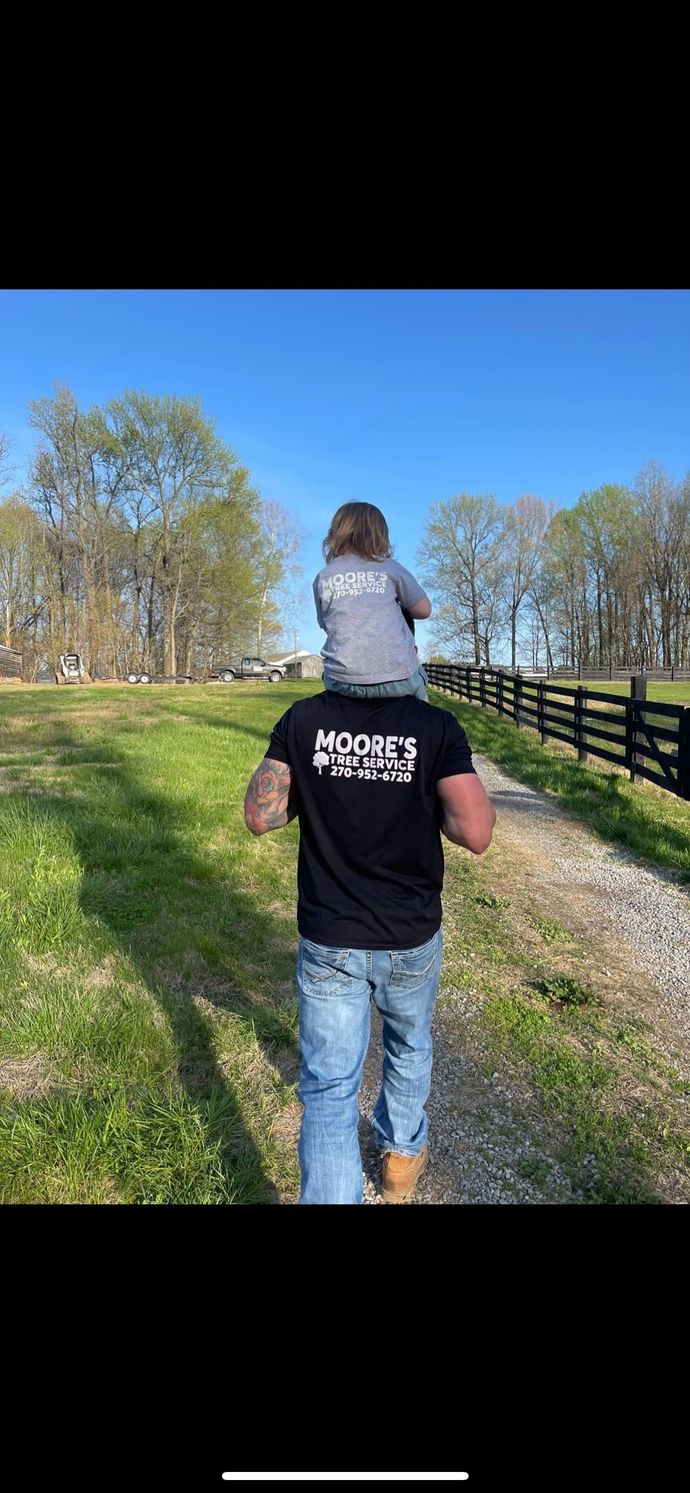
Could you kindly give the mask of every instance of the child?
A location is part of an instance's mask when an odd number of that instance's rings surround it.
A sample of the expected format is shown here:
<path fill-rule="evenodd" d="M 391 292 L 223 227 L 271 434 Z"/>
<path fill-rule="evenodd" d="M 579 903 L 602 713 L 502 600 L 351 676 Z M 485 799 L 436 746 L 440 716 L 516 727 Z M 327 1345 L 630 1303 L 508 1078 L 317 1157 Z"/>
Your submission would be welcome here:
<path fill-rule="evenodd" d="M 377 507 L 360 501 L 344 504 L 334 516 L 322 547 L 326 563 L 315 579 L 313 587 L 318 623 L 328 635 L 322 651 L 325 689 L 350 696 L 385 697 L 413 695 L 427 702 L 426 679 L 419 662 L 412 631 L 404 615 L 403 608 L 411 618 L 426 619 L 431 615 L 431 602 L 413 576 L 392 558 L 388 529 L 384 516 Z"/>

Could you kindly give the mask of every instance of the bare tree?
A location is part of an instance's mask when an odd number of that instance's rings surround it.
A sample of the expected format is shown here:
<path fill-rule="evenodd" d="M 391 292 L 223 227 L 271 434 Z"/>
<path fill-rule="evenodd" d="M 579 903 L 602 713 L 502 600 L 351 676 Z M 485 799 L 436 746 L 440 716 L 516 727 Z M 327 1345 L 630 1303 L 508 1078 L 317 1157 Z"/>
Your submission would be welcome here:
<path fill-rule="evenodd" d="M 441 642 L 451 642 L 447 630 L 452 620 L 459 637 L 467 633 L 471 636 L 475 664 L 486 661 L 487 651 L 499 621 L 502 568 L 501 543 L 503 516 L 493 494 L 475 496 L 463 493 L 431 506 L 419 551 L 419 560 L 425 585 L 440 598 L 446 621 L 435 627 L 435 634 Z"/>
<path fill-rule="evenodd" d="M 20 493 L 0 503 L 0 604 L 2 608 L 2 640 L 6 647 L 24 647 L 24 630 L 37 620 L 44 599 L 37 594 L 38 566 L 41 543 L 40 523 L 34 511 Z"/>
<path fill-rule="evenodd" d="M 273 637 L 278 637 L 285 627 L 279 612 L 282 592 L 283 611 L 291 610 L 291 590 L 296 579 L 302 572 L 299 556 L 305 537 L 305 533 L 298 519 L 276 501 L 267 501 L 262 504 L 261 521 L 261 543 L 258 565 L 259 602 L 256 632 L 256 652 L 261 657 L 268 627 Z"/>
<path fill-rule="evenodd" d="M 9 457 L 15 443 L 6 433 L 0 432 L 0 487 L 4 486 L 10 479 L 16 470 L 16 465 L 9 461 Z"/>
<path fill-rule="evenodd" d="M 515 669 L 517 661 L 517 632 L 519 611 L 525 599 L 533 589 L 542 555 L 544 538 L 553 510 L 552 504 L 550 511 L 539 497 L 527 494 L 520 497 L 506 511 L 502 539 L 502 548 L 505 562 L 507 585 L 507 595 L 511 648 L 511 667 Z"/>
<path fill-rule="evenodd" d="M 676 657 L 676 645 L 682 633 L 682 599 L 687 583 L 686 563 L 688 525 L 690 521 L 690 494 L 687 483 L 676 485 L 661 466 L 649 462 L 639 473 L 634 487 L 639 506 L 643 564 L 658 614 L 659 640 L 662 666 L 669 667 Z"/>
<path fill-rule="evenodd" d="M 187 536 L 181 521 L 190 508 L 205 498 L 225 490 L 235 457 L 216 436 L 212 423 L 204 418 L 199 400 L 149 396 L 142 392 L 127 392 L 122 398 L 111 402 L 104 412 L 126 476 L 124 484 L 131 504 L 150 519 L 149 535 L 156 539 L 150 561 L 148 636 L 152 633 L 154 578 L 161 594 L 163 637 L 163 672 L 171 675 L 177 673 L 177 625 L 181 587 L 187 552 Z"/>

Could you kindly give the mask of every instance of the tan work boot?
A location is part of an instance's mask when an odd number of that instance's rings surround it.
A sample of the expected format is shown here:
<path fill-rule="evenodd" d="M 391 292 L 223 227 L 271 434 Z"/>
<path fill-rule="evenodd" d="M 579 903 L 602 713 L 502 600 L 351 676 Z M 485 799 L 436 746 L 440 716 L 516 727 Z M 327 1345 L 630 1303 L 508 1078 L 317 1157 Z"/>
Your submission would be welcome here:
<path fill-rule="evenodd" d="M 426 1143 L 418 1156 L 409 1156 L 394 1152 L 387 1152 L 383 1157 L 382 1200 L 387 1203 L 399 1203 L 411 1198 L 418 1181 L 427 1164 L 429 1153 L 429 1147 Z"/>

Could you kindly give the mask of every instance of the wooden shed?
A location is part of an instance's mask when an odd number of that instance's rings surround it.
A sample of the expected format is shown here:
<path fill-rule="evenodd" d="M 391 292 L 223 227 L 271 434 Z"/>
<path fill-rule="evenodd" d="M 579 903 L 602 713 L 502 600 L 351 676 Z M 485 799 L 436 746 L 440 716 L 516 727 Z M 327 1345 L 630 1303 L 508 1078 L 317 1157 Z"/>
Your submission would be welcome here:
<path fill-rule="evenodd" d="M 0 645 L 0 682 L 21 682 L 22 674 L 23 655 L 20 651 Z"/>
<path fill-rule="evenodd" d="M 301 649 L 279 657 L 271 658 L 268 662 L 277 663 L 285 667 L 287 672 L 286 677 L 290 678 L 320 678 L 323 673 L 323 660 L 320 654 L 311 653 L 307 650 Z"/>
<path fill-rule="evenodd" d="M 285 661 L 287 672 L 287 677 L 302 679 L 313 678 L 320 678 L 323 673 L 323 658 L 318 654 L 309 654 L 295 660 L 288 657 Z"/>

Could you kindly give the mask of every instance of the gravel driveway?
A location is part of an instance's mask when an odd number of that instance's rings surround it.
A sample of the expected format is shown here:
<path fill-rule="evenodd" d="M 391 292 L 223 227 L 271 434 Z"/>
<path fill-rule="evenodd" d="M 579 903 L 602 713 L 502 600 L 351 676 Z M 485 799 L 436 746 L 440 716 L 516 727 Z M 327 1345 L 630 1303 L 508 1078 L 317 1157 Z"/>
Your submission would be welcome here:
<path fill-rule="evenodd" d="M 591 939 L 594 959 L 628 968 L 642 975 L 654 1022 L 686 1049 L 690 1035 L 690 896 L 671 873 L 645 866 L 632 854 L 599 840 L 549 796 L 514 781 L 487 759 L 475 754 L 474 762 L 498 812 L 494 841 L 514 869 L 512 874 L 572 929 Z M 434 1024 L 434 1072 L 429 1103 L 431 1162 L 415 1193 L 414 1203 L 455 1203 L 578 1202 L 580 1198 L 551 1155 L 535 1109 L 534 1124 L 524 1124 L 524 1096 L 511 1095 L 510 1079 L 495 1074 L 489 1079 L 463 1051 L 463 1031 L 473 1020 L 472 998 L 456 990 L 451 1006 L 437 1008 Z M 378 1093 L 381 1057 L 380 1020 L 374 1012 L 371 1043 L 360 1100 L 362 1112 L 361 1139 L 366 1182 L 365 1202 L 378 1203 L 379 1165 L 367 1122 Z M 440 994 L 447 992 L 442 973 Z"/>

